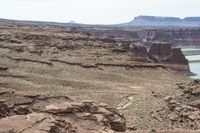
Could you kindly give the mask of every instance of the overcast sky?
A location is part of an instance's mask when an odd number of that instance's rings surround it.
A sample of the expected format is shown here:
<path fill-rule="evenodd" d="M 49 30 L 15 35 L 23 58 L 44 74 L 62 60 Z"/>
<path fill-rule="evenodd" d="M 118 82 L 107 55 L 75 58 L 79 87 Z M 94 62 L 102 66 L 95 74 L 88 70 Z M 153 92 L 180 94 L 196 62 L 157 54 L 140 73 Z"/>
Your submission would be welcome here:
<path fill-rule="evenodd" d="M 131 21 L 135 16 L 142 15 L 168 16 L 173 16 L 182 18 L 188 16 L 200 16 L 200 0 L 0 0 L 0 18 L 5 18 L 23 20 L 35 20 L 44 21 L 67 22 L 73 20 L 76 22 L 88 24 L 112 24 L 126 22 Z"/>

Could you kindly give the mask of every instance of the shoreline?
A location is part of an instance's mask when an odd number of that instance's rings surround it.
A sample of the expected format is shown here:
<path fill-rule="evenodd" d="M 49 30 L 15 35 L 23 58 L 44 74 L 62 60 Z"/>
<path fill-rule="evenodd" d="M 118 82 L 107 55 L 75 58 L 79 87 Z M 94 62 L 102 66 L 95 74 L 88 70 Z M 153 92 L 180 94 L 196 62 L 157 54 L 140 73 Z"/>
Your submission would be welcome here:
<path fill-rule="evenodd" d="M 200 79 L 199 76 L 200 76 L 200 72 L 199 74 L 197 69 L 196 71 L 196 67 L 192 65 L 196 64 L 194 65 L 200 65 L 200 47 L 184 47 L 180 49 L 182 50 L 182 51 L 185 56 L 188 60 L 190 68 L 191 73 L 190 78 L 195 79 Z"/>

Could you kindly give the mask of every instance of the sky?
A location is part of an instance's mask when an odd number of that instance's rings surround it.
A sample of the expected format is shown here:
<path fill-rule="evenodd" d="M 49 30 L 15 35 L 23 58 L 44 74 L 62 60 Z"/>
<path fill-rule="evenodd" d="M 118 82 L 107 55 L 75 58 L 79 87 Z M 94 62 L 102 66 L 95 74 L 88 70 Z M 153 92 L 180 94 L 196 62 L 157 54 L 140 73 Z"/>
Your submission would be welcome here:
<path fill-rule="evenodd" d="M 132 21 L 136 16 L 141 15 L 166 16 L 178 17 L 183 18 L 189 16 L 200 16 L 200 0 L 0 0 L 0 18 L 14 19 L 21 20 L 49 21 L 56 22 L 68 22 L 72 20 L 78 23 L 91 24 L 114 24 Z"/>

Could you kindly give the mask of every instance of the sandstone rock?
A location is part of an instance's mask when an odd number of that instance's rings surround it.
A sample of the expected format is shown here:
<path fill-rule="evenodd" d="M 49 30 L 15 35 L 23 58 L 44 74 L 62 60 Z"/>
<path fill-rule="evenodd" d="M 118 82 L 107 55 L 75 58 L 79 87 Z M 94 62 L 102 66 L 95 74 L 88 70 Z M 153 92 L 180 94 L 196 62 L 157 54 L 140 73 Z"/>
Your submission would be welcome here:
<path fill-rule="evenodd" d="M 169 58 L 171 55 L 172 50 L 171 45 L 170 43 L 153 43 L 149 51 L 149 53 L 150 57 L 154 57 L 155 58 L 159 61 L 163 61 Z"/>
<path fill-rule="evenodd" d="M 47 108 L 42 111 L 45 112 L 55 114 L 69 113 L 73 113 L 73 112 L 75 109 L 70 103 L 66 102 L 61 104 L 59 103 L 52 104 L 48 106 L 45 107 Z"/>
<path fill-rule="evenodd" d="M 19 132 L 25 130 L 25 131 L 24 132 L 24 133 L 28 133 L 28 131 L 32 130 L 27 128 L 28 127 L 32 127 L 32 126 L 37 124 L 38 123 L 39 123 L 44 126 L 43 124 L 44 120 L 49 116 L 45 114 L 32 113 L 34 114 L 24 115 L 18 115 L 5 118 L 1 119 L 0 120 L 0 132 L 3 133 L 7 133 L 11 130 L 16 131 L 14 132 Z M 39 131 L 38 127 L 34 127 L 34 132 L 35 132 Z M 49 118 L 48 122 L 50 120 Z M 26 130 L 24 129 L 28 129 Z"/>
<path fill-rule="evenodd" d="M 149 51 L 150 58 L 154 57 L 154 59 L 156 59 L 160 62 L 166 62 L 178 64 L 188 64 L 188 60 L 185 57 L 180 48 L 172 48 L 171 44 L 169 43 L 153 43 Z"/>
<path fill-rule="evenodd" d="M 188 61 L 182 52 L 180 48 L 172 48 L 171 44 L 169 43 L 153 43 L 149 51 L 149 58 L 154 61 L 156 62 L 163 63 L 168 67 L 176 71 L 181 71 L 189 73 L 190 71 L 190 70 L 189 66 Z"/>
<path fill-rule="evenodd" d="M 4 92 L 6 93 L 0 93 L 1 97 L 2 98 L 6 97 L 6 99 L 0 101 L 0 132 L 4 133 L 11 132 L 19 132 L 23 131 L 25 133 L 69 133 L 95 133 L 104 132 L 104 129 L 108 129 L 109 133 L 113 133 L 114 131 L 118 131 L 122 132 L 126 131 L 126 122 L 125 118 L 121 115 L 114 109 L 105 104 L 100 106 L 94 103 L 93 101 L 87 100 L 80 102 L 74 102 L 64 97 L 49 97 L 37 95 L 32 95 L 34 96 L 28 95 L 24 96 L 22 95 L 18 95 L 14 93 Z M 13 97 L 20 100 L 20 104 L 18 104 L 18 101 L 12 101 Z"/>
<path fill-rule="evenodd" d="M 170 62 L 180 64 L 186 64 L 187 66 L 188 62 L 188 61 L 184 55 L 181 50 L 181 48 L 173 48 L 172 51 L 171 57 L 168 59 Z"/>
<path fill-rule="evenodd" d="M 47 108 L 41 112 L 47 113 L 51 113 L 55 115 L 60 115 L 64 116 L 70 114 L 74 115 L 83 120 L 86 120 L 97 121 L 104 124 L 109 125 L 109 128 L 110 126 L 112 130 L 119 131 L 121 132 L 126 130 L 126 122 L 124 118 L 118 115 L 119 114 L 111 111 L 112 110 L 111 108 L 107 109 L 102 107 L 97 107 L 99 106 L 95 105 L 93 101 L 82 101 L 82 103 L 68 103 L 70 102 L 63 103 L 53 104 L 45 107 Z M 106 107 L 108 108 L 107 105 Z"/>

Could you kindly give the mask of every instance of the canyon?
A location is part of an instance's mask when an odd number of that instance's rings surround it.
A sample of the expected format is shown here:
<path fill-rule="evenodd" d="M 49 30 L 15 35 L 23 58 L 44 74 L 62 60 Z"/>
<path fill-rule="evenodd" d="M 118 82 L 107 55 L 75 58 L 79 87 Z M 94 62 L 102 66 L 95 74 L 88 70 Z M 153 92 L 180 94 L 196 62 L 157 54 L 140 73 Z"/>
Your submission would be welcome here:
<path fill-rule="evenodd" d="M 174 47 L 178 45 L 173 38 L 167 42 L 161 39 L 162 37 L 147 39 L 150 35 L 145 32 L 154 29 L 129 29 L 129 31 L 125 28 L 101 26 L 86 26 L 74 24 L 65 24 L 10 21 L 0 21 L 0 120 L 0 132 L 5 132 L 16 133 L 20 132 L 63 133 L 67 132 L 72 133 L 107 133 L 121 132 L 130 133 L 146 133 L 150 132 L 171 133 L 183 132 L 188 133 L 199 132 L 200 128 L 199 123 L 199 107 L 198 103 L 199 87 L 199 80 L 193 80 L 188 77 L 189 70 L 188 61 L 183 54 L 180 48 Z M 160 32 L 164 29 L 156 29 Z M 181 113 L 180 108 L 185 110 Z M 175 29 L 181 32 L 181 29 Z"/>
<path fill-rule="evenodd" d="M 173 28 L 167 27 L 154 27 L 156 28 L 150 27 L 140 27 L 142 28 L 136 27 L 111 27 L 113 26 L 107 27 L 98 27 L 98 25 L 95 29 L 90 26 L 84 26 L 70 25 L 71 32 L 72 31 L 76 31 L 77 29 L 82 32 L 87 33 L 93 36 L 99 37 L 118 38 L 124 38 L 130 41 L 131 42 L 139 42 L 146 46 L 146 47 L 150 47 L 151 43 L 155 41 L 168 42 L 172 43 L 173 47 L 192 46 L 198 46 L 199 48 L 200 40 L 200 28 L 193 28 L 181 27 L 183 28 L 175 27 L 171 27 Z"/>

